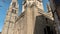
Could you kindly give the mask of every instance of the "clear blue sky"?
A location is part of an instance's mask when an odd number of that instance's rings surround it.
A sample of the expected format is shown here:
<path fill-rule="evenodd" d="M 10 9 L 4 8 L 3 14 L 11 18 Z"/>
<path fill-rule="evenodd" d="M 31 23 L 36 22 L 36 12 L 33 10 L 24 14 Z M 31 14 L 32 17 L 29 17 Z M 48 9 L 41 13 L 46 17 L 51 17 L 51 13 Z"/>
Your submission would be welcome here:
<path fill-rule="evenodd" d="M 11 0 L 0 0 L 0 32 L 1 32 L 3 27 L 6 14 L 8 8 L 10 4 Z M 19 11 L 20 9 L 19 13 L 20 11 L 21 13 L 22 7 L 21 3 L 22 5 L 22 0 L 18 0 L 19 6 Z M 48 0 L 43 0 L 44 10 L 47 11 L 46 6 L 46 2 L 47 4 Z"/>

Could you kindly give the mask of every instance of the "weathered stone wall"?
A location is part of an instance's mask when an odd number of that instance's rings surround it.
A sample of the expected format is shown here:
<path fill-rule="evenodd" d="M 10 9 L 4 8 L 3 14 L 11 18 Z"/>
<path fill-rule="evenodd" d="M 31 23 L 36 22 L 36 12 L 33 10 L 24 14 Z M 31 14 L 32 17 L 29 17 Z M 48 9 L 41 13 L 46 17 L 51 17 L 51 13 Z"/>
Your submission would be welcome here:
<path fill-rule="evenodd" d="M 1 34 L 1 31 L 0 33 Z"/>
<path fill-rule="evenodd" d="M 32 7 L 28 7 L 28 9 L 20 15 L 15 24 L 15 34 L 44 34 L 44 28 L 47 26 L 53 26 L 53 22 L 54 23 L 52 19 L 48 18 L 49 17 L 51 16 L 48 16 L 49 14 L 48 15 L 44 15 L 42 12 L 41 14 L 39 13 L 37 8 L 35 7 L 36 8 L 33 7 L 31 8 Z M 34 8 L 35 9 L 34 10 L 32 9 Z M 51 18 L 52 18 L 53 17 L 51 17 Z M 46 19 L 47 19 L 47 20 L 46 21 Z"/>
<path fill-rule="evenodd" d="M 16 28 L 15 33 L 16 34 L 26 34 L 27 30 L 26 31 L 27 27 L 26 29 L 27 24 L 26 19 L 25 12 L 21 13 L 21 14 L 18 18 L 15 24 L 15 30 Z"/>

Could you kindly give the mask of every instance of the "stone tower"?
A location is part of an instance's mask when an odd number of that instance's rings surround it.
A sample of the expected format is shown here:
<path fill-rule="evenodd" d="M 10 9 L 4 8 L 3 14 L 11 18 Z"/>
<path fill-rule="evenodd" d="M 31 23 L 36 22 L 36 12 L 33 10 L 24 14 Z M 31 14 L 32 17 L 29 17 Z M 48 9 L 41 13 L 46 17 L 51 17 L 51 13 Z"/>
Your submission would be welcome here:
<path fill-rule="evenodd" d="M 48 12 L 51 12 L 51 8 L 48 2 L 47 4 L 47 8 Z"/>
<path fill-rule="evenodd" d="M 22 7 L 22 12 L 24 12 L 24 11 L 27 7 L 28 6 L 32 6 L 32 4 L 35 4 L 39 9 L 44 10 L 43 8 L 43 4 L 42 0 L 24 0 Z"/>
<path fill-rule="evenodd" d="M 2 34 L 14 34 L 14 31 L 13 33 L 14 29 L 14 24 L 16 20 L 16 19 L 18 16 L 18 10 L 19 6 L 17 0 L 12 0 L 12 1 L 9 8 L 7 12 L 5 21 L 4 26 L 2 32 Z"/>
<path fill-rule="evenodd" d="M 44 10 L 43 7 L 43 5 L 42 0 L 24 0 L 23 4 L 23 8 L 22 13 L 26 12 L 25 13 L 26 18 L 26 22 L 27 23 L 23 22 L 28 25 L 24 25 L 25 29 L 26 30 L 24 34 L 34 34 L 34 30 L 35 24 L 36 16 L 41 15 L 37 12 L 41 11 L 39 12 L 44 12 L 40 10 Z M 23 29 L 22 31 L 24 31 Z M 23 26 L 23 25 L 22 24 L 22 26 Z M 23 33 L 22 32 L 22 34 L 23 34 Z"/>

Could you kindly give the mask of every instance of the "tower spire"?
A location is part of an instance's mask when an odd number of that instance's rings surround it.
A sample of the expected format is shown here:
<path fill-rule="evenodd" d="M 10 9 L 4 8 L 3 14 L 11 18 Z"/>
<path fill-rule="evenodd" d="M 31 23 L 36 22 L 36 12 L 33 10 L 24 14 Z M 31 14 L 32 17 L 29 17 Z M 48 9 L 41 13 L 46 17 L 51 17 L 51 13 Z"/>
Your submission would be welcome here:
<path fill-rule="evenodd" d="M 2 34 L 13 34 L 14 32 L 14 24 L 18 15 L 18 11 L 19 7 L 17 0 L 12 0 L 12 1 L 9 8 L 7 12 L 5 21 L 4 26 L 2 32 Z"/>
<path fill-rule="evenodd" d="M 47 8 L 48 12 L 51 12 L 51 8 L 48 2 L 47 4 Z"/>

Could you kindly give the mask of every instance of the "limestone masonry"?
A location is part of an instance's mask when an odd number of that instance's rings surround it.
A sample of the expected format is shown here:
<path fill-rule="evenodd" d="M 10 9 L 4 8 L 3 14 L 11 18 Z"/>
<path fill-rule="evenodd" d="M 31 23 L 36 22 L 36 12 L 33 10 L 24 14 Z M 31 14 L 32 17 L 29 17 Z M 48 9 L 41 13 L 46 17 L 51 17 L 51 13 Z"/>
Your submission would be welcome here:
<path fill-rule="evenodd" d="M 6 17 L 3 29 L 1 34 L 53 34 L 51 33 L 55 34 L 56 30 L 55 29 L 55 24 L 51 10 L 50 6 L 48 5 L 47 4 L 48 12 L 46 13 L 44 12 L 42 0 L 24 0 L 22 4 L 23 4 L 22 8 L 23 8 L 21 13 L 19 17 L 18 14 L 19 5 L 17 1 L 18 0 L 12 0 L 12 1 L 6 15 Z"/>

